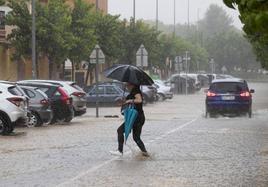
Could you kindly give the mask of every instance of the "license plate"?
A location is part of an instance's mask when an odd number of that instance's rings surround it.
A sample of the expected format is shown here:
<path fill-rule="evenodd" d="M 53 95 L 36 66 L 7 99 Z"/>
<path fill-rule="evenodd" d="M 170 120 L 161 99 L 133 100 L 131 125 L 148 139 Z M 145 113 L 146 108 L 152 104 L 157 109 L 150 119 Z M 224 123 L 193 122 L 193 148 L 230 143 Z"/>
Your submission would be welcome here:
<path fill-rule="evenodd" d="M 235 100 L 235 96 L 222 96 L 222 100 L 226 100 L 230 101 L 231 100 Z"/>

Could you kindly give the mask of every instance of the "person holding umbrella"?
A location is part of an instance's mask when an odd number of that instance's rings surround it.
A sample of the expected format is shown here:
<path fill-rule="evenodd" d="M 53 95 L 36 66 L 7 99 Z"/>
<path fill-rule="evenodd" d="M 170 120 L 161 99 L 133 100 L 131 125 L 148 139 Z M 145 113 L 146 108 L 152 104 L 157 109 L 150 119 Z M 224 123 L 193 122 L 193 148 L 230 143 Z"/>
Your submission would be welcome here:
<path fill-rule="evenodd" d="M 127 137 L 130 132 L 126 132 L 126 129 L 130 129 L 130 131 L 132 127 L 133 138 L 136 143 L 140 149 L 142 153 L 142 155 L 148 157 L 149 155 L 141 138 L 142 129 L 145 122 L 145 117 L 143 109 L 143 100 L 142 93 L 140 89 L 140 85 L 152 85 L 154 82 L 144 71 L 137 67 L 129 65 L 117 65 L 105 71 L 106 77 L 117 80 L 123 82 L 127 82 L 126 87 L 130 93 L 126 98 L 124 105 L 128 105 L 133 106 L 137 112 L 137 115 L 130 128 L 126 128 L 129 124 L 129 120 L 127 121 L 125 113 L 125 122 L 117 129 L 118 139 L 118 149 L 115 151 L 110 151 L 111 154 L 118 156 L 123 156 L 123 146 L 127 139 Z M 125 133 L 125 138 L 124 136 Z"/>

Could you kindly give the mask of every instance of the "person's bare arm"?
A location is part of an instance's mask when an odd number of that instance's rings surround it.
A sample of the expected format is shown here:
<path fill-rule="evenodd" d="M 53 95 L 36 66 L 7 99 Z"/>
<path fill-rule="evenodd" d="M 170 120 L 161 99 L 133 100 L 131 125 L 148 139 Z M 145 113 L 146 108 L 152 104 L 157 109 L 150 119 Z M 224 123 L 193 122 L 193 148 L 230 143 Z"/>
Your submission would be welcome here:
<path fill-rule="evenodd" d="M 128 100 L 127 99 L 126 104 L 132 104 L 130 103 L 139 104 L 143 102 L 141 94 L 136 94 L 135 97 L 135 99 Z"/>

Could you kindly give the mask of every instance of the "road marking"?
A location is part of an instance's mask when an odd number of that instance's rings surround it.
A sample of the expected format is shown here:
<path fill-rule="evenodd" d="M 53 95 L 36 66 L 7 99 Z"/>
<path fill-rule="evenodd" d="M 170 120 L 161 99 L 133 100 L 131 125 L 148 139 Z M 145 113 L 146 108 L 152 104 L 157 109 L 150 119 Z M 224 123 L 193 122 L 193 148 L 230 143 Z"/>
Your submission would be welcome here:
<path fill-rule="evenodd" d="M 61 187 L 69 185 L 71 185 L 71 183 L 79 179 L 80 179 L 85 176 L 96 171 L 101 168 L 113 162 L 114 161 L 119 159 L 121 157 L 115 157 L 100 164 L 92 167 L 86 171 L 82 172 L 76 176 L 60 184 L 56 185 L 56 187 Z M 180 126 L 179 127 L 165 133 L 161 136 L 153 140 L 150 140 L 148 144 L 146 145 L 150 145 L 150 144 L 162 139 L 171 134 L 179 131 L 189 125 L 195 122 L 199 118 L 196 118 Z M 128 155 L 132 152 L 130 150 L 123 155 Z"/>

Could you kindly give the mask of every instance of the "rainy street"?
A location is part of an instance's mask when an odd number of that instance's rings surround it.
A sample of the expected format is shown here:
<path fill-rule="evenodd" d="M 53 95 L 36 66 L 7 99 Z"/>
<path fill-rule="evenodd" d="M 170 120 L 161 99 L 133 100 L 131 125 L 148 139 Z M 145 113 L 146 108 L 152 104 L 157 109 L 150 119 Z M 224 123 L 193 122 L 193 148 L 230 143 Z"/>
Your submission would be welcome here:
<path fill-rule="evenodd" d="M 100 108 L 101 117 L 96 120 L 94 108 L 89 108 L 87 115 L 76 119 L 69 125 L 60 125 L 37 128 L 16 128 L 16 136 L 0 136 L 0 163 L 1 167 L 0 178 L 0 186 L 21 186 L 83 186 L 87 187 L 100 186 L 192 186 L 268 186 L 268 87 L 267 83 L 251 83 L 250 87 L 256 90 L 253 100 L 253 118 L 249 120 L 248 116 L 230 117 L 222 116 L 206 119 L 204 115 L 204 103 L 205 95 L 203 91 L 193 95 L 186 96 L 182 95 L 176 97 L 172 100 L 147 105 L 145 109 L 147 120 L 143 129 L 142 137 L 151 156 L 148 158 L 142 157 L 131 137 L 128 141 L 124 151 L 124 156 L 120 158 L 110 155 L 108 151 L 117 149 L 116 134 L 116 129 L 123 121 L 118 108 Z M 105 115 L 118 115 L 120 118 L 104 118 Z"/>

